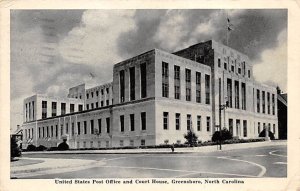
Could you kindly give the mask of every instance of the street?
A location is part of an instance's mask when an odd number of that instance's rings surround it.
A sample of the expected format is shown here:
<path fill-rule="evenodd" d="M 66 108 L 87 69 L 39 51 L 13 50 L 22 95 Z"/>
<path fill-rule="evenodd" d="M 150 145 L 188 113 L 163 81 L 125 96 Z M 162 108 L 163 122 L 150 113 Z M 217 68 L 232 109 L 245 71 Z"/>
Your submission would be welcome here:
<path fill-rule="evenodd" d="M 202 153 L 166 153 L 160 154 L 156 153 L 144 154 L 58 154 L 25 154 L 22 156 L 32 159 L 57 159 L 57 161 L 64 159 L 88 160 L 96 162 L 89 165 L 63 169 L 54 169 L 49 171 L 34 173 L 21 177 L 16 176 L 15 178 L 44 179 L 63 178 L 63 179 L 82 178 L 224 178 L 248 178 L 271 177 L 287 177 L 287 146 L 283 145 L 277 145 L 275 146 L 267 146 L 255 148 L 230 150 L 231 151 L 218 151 Z"/>

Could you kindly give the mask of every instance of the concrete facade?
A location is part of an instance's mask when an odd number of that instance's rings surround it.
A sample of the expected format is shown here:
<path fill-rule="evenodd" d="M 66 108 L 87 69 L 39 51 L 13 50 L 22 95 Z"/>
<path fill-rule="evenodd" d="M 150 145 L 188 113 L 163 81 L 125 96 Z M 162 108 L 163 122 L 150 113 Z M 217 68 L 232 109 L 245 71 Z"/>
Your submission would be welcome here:
<path fill-rule="evenodd" d="M 29 121 L 24 119 L 23 129 L 31 129 L 31 137 L 24 136 L 23 145 L 26 149 L 27 144 L 43 145 L 49 147 L 59 145 L 62 136 L 67 136 L 70 148 L 91 148 L 136 146 L 181 143 L 185 142 L 184 135 L 189 130 L 193 130 L 201 141 L 211 140 L 213 133 L 220 127 L 229 129 L 236 138 L 256 138 L 264 128 L 269 128 L 278 138 L 277 99 L 276 88 L 263 85 L 255 82 L 252 72 L 252 65 L 247 56 L 235 50 L 214 41 L 209 41 L 197 44 L 172 54 L 156 49 L 144 53 L 114 65 L 113 74 L 113 82 L 88 89 L 82 84 L 69 89 L 68 99 L 75 100 L 84 106 L 83 112 L 78 110 L 73 113 L 66 113 L 62 115 L 58 112 L 57 116 L 47 116 L 46 120 L 38 116 Z M 219 113 L 219 106 L 227 102 L 229 107 Z M 29 103 L 32 98 L 26 98 L 24 104 Z"/>

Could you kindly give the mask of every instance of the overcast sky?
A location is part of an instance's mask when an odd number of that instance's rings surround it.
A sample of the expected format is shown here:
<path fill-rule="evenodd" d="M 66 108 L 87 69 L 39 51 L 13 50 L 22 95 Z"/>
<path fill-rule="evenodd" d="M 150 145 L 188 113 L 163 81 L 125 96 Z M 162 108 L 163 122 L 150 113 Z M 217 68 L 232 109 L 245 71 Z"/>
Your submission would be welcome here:
<path fill-rule="evenodd" d="M 156 48 L 171 52 L 178 50 L 199 42 L 211 39 L 224 43 L 226 38 L 226 10 L 208 10 L 66 10 L 11 10 L 11 129 L 22 123 L 22 106 L 24 98 L 39 93 L 66 97 L 68 88 L 83 83 L 87 83 L 89 87 L 112 81 L 112 70 L 113 64 L 151 49 Z M 287 91 L 287 10 L 272 10 L 263 9 L 259 10 L 231 10 L 227 11 L 229 17 L 235 29 L 230 33 L 229 42 L 230 46 L 248 55 L 254 65 L 254 76 L 257 81 L 268 84 L 279 85 L 283 91 Z"/>

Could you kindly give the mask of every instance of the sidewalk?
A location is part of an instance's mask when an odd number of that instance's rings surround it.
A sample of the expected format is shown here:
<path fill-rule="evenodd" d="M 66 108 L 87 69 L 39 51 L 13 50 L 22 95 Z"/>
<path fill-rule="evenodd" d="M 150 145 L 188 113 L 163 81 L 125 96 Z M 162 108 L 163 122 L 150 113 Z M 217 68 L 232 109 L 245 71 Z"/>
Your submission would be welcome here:
<path fill-rule="evenodd" d="M 79 150 L 57 151 L 51 151 L 29 152 L 24 152 L 23 155 L 25 156 L 28 154 L 36 154 L 40 153 L 47 154 L 141 154 L 168 153 L 172 152 L 170 148 L 157 148 L 153 149 L 122 149 L 100 150 Z M 253 148 L 265 146 L 286 145 L 287 145 L 287 141 L 266 141 L 264 142 L 240 143 L 236 144 L 228 144 L 222 145 L 222 151 L 225 151 L 238 149 Z M 175 148 L 175 152 L 173 153 L 183 153 L 204 152 L 211 152 L 218 151 L 219 146 L 217 145 L 211 145 L 213 146 L 191 147 L 179 148 Z"/>

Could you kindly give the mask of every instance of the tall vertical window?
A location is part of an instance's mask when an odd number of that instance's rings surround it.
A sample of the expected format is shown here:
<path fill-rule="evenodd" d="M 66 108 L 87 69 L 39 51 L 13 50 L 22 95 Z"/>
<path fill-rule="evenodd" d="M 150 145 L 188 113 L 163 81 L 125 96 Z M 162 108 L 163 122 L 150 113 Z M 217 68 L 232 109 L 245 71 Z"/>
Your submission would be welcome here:
<path fill-rule="evenodd" d="M 273 125 L 273 133 L 275 136 L 276 132 L 276 127 L 274 123 Z"/>
<path fill-rule="evenodd" d="M 258 133 L 259 135 L 261 131 L 260 122 L 258 122 Z"/>
<path fill-rule="evenodd" d="M 124 115 L 121 115 L 120 118 L 120 131 L 123 132 L 124 132 Z"/>
<path fill-rule="evenodd" d="M 260 90 L 257 89 L 257 112 L 260 113 Z"/>
<path fill-rule="evenodd" d="M 28 113 L 27 102 L 25 105 L 25 109 L 26 115 L 25 116 L 27 122 L 28 120 Z"/>
<path fill-rule="evenodd" d="M 174 65 L 174 98 L 176 99 L 180 99 L 180 66 Z"/>
<path fill-rule="evenodd" d="M 232 80 L 231 79 L 227 79 L 227 90 L 228 104 L 229 108 L 232 108 Z"/>
<path fill-rule="evenodd" d="M 75 134 L 75 130 L 74 127 L 75 129 L 74 123 L 74 121 L 71 125 L 71 134 L 74 135 Z"/>
<path fill-rule="evenodd" d="M 75 105 L 74 104 L 70 104 L 70 113 L 74 113 L 74 111 Z"/>
<path fill-rule="evenodd" d="M 86 99 L 89 99 L 89 94 L 87 92 L 86 97 Z"/>
<path fill-rule="evenodd" d="M 63 134 L 63 129 L 64 131 L 63 126 L 63 124 L 61 124 L 61 130 L 60 128 L 61 132 L 61 137 Z"/>
<path fill-rule="evenodd" d="M 180 113 L 176 113 L 175 116 L 175 128 L 176 130 L 180 130 Z"/>
<path fill-rule="evenodd" d="M 34 101 L 32 101 L 32 108 L 33 116 L 33 120 L 35 120 L 35 112 Z"/>
<path fill-rule="evenodd" d="M 102 120 L 100 119 L 98 119 L 98 130 L 100 135 L 102 131 L 102 126 L 101 123 L 102 125 Z"/>
<path fill-rule="evenodd" d="M 222 59 L 218 58 L 218 66 L 220 69 L 221 65 L 221 60 Z"/>
<path fill-rule="evenodd" d="M 207 131 L 210 131 L 211 128 L 209 127 L 211 126 L 210 117 L 208 116 L 207 115 L 206 120 Z"/>
<path fill-rule="evenodd" d="M 57 110 L 57 103 L 56 102 L 52 102 L 52 117 L 56 116 Z"/>
<path fill-rule="evenodd" d="M 248 78 L 252 77 L 251 76 L 251 72 L 252 71 L 248 70 Z"/>
<path fill-rule="evenodd" d="M 270 114 L 270 94 L 271 93 L 267 92 L 267 113 Z"/>
<path fill-rule="evenodd" d="M 246 137 L 247 137 L 247 120 L 243 120 L 243 136 Z"/>
<path fill-rule="evenodd" d="M 275 96 L 276 95 L 272 94 L 272 114 L 275 115 Z"/>
<path fill-rule="evenodd" d="M 237 109 L 241 108 L 239 106 L 239 81 L 235 81 L 235 86 L 234 84 L 235 88 L 235 108 Z"/>
<path fill-rule="evenodd" d="M 206 99 L 205 103 L 207 104 L 210 104 L 210 75 L 205 74 L 205 101 Z"/>
<path fill-rule="evenodd" d="M 42 101 L 42 119 L 43 119 L 47 118 L 47 101 Z"/>
<path fill-rule="evenodd" d="M 68 124 L 69 123 L 66 123 L 66 133 L 67 135 L 69 131 Z M 47 128 L 48 128 L 48 127 L 47 126 Z"/>
<path fill-rule="evenodd" d="M 141 130 L 146 130 L 146 112 L 141 112 Z"/>
<path fill-rule="evenodd" d="M 129 70 L 130 76 L 130 100 L 135 100 L 135 67 L 131 67 Z"/>
<path fill-rule="evenodd" d="M 262 113 L 265 113 L 265 91 L 262 91 Z"/>
<path fill-rule="evenodd" d="M 108 118 L 110 117 L 106 118 L 106 127 L 107 133 L 110 133 L 110 118 Z"/>
<path fill-rule="evenodd" d="M 84 105 L 80 104 L 78 106 L 78 111 L 83 111 L 83 106 Z"/>
<path fill-rule="evenodd" d="M 87 134 L 87 121 L 84 121 L 84 134 Z"/>
<path fill-rule="evenodd" d="M 52 138 L 54 134 L 53 130 L 53 126 L 51 126 L 51 136 Z"/>
<path fill-rule="evenodd" d="M 201 131 L 201 116 L 198 115 L 197 118 L 197 131 Z"/>
<path fill-rule="evenodd" d="M 163 129 L 166 130 L 168 129 L 168 112 L 163 112 Z"/>
<path fill-rule="evenodd" d="M 94 134 L 94 120 L 90 120 L 90 128 L 91 134 Z"/>
<path fill-rule="evenodd" d="M 229 131 L 231 134 L 232 136 L 233 134 L 233 119 L 229 119 Z"/>
<path fill-rule="evenodd" d="M 79 136 L 81 134 L 81 130 L 80 132 L 81 129 L 80 126 L 80 122 L 77 122 L 77 132 Z"/>
<path fill-rule="evenodd" d="M 42 134 L 43 136 L 41 137 L 45 138 L 45 127 L 43 127 L 42 130 Z"/>
<path fill-rule="evenodd" d="M 94 109 L 94 103 L 91 103 L 91 109 Z"/>
<path fill-rule="evenodd" d="M 98 108 L 99 107 L 99 103 L 98 102 L 94 103 L 97 105 L 94 107 Z"/>
<path fill-rule="evenodd" d="M 242 109 L 245 110 L 246 110 L 246 87 L 245 83 L 242 83 L 241 85 L 241 89 L 242 93 L 241 91 L 242 95 Z"/>
<path fill-rule="evenodd" d="M 164 62 L 162 62 L 162 97 L 169 97 L 169 78 L 168 80 L 169 72 L 168 63 Z"/>
<path fill-rule="evenodd" d="M 121 103 L 125 101 L 125 74 L 124 70 L 122 70 L 119 72 L 120 82 L 120 101 Z M 103 93 L 103 90 L 102 91 Z"/>
<path fill-rule="evenodd" d="M 135 130 L 134 115 L 135 114 L 130 114 L 130 130 L 133 131 Z"/>
<path fill-rule="evenodd" d="M 191 122 L 192 124 L 191 119 L 191 115 L 189 114 L 187 114 L 187 129 L 188 131 L 191 130 Z"/>
<path fill-rule="evenodd" d="M 31 103 L 29 103 L 29 120 L 31 120 Z"/>
<path fill-rule="evenodd" d="M 39 126 L 38 131 L 38 138 L 41 138 L 41 128 Z"/>
<path fill-rule="evenodd" d="M 186 89 L 186 101 L 191 101 L 191 70 L 189 69 L 185 69 L 185 73 Z"/>
<path fill-rule="evenodd" d="M 56 125 L 55 128 L 55 137 L 58 137 L 58 125 Z"/>
<path fill-rule="evenodd" d="M 61 115 L 67 114 L 66 113 L 66 103 L 61 103 Z"/>
<path fill-rule="evenodd" d="M 201 74 L 200 72 L 196 72 L 196 101 L 197 103 L 201 103 Z"/>
<path fill-rule="evenodd" d="M 146 63 L 142 63 L 140 66 L 140 70 L 141 84 L 141 98 L 143 98 L 147 97 L 147 76 Z"/>

